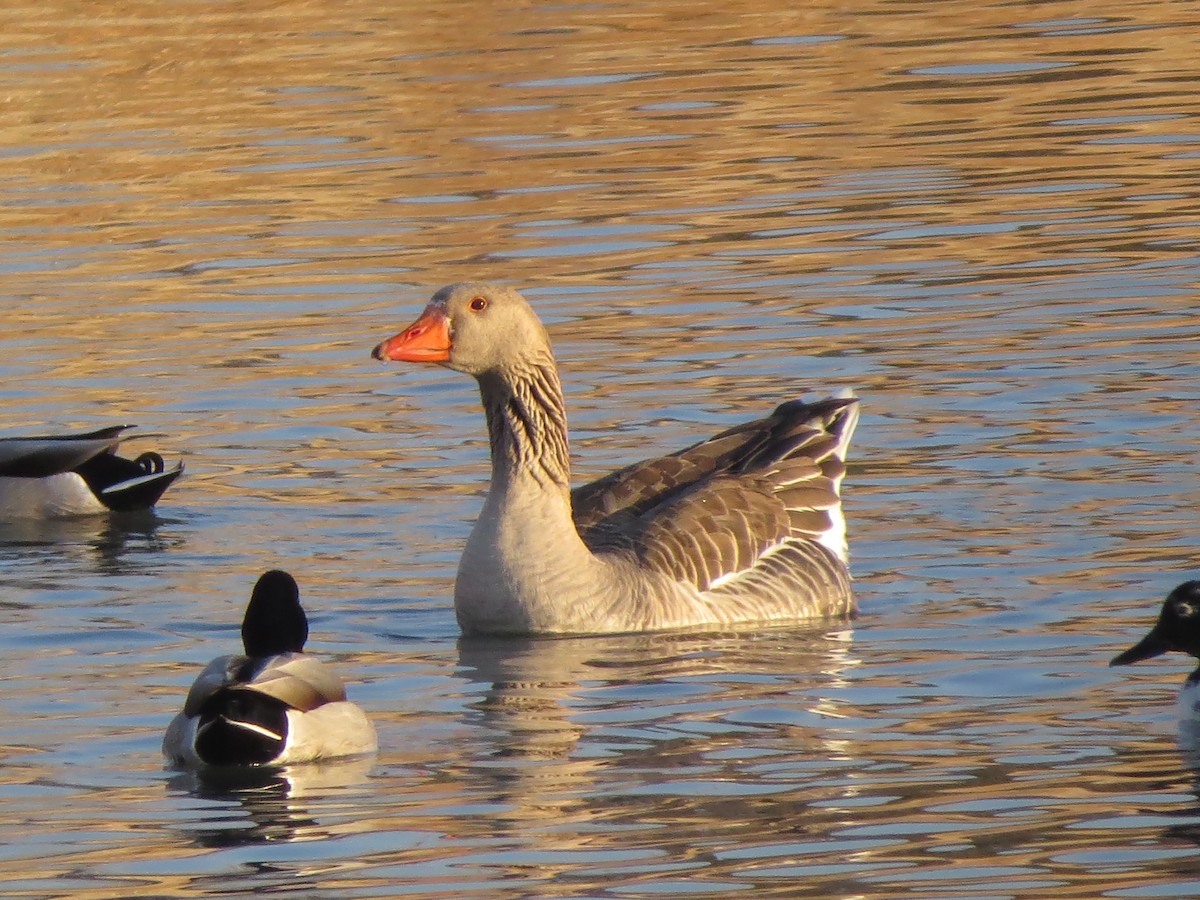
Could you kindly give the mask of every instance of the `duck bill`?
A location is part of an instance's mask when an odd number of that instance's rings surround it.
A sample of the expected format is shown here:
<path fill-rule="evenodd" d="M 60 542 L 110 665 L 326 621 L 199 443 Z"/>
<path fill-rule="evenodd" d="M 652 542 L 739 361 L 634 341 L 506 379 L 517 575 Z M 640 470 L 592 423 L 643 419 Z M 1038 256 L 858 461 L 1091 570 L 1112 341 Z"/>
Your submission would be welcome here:
<path fill-rule="evenodd" d="M 373 358 L 384 361 L 430 362 L 445 362 L 449 360 L 451 341 L 448 316 L 440 309 L 431 306 L 426 308 L 420 317 L 403 331 L 377 345 L 372 352 Z"/>
<path fill-rule="evenodd" d="M 1127 665 L 1158 656 L 1168 652 L 1171 648 L 1165 640 L 1159 636 L 1156 630 L 1152 630 L 1139 642 L 1132 647 L 1119 654 L 1111 660 L 1110 666 Z"/>

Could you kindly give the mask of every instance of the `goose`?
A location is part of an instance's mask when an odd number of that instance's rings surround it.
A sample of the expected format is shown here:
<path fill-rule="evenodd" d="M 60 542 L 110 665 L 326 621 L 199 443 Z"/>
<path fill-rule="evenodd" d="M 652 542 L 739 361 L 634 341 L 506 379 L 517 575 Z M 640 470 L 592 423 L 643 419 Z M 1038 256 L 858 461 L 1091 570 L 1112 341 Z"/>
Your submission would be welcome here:
<path fill-rule="evenodd" d="M 1200 581 L 1193 580 L 1183 583 L 1170 592 L 1163 603 L 1158 619 L 1152 628 L 1138 643 L 1114 657 L 1109 666 L 1127 665 L 1158 656 L 1171 651 L 1177 651 L 1200 658 Z M 1196 668 L 1187 678 L 1178 696 L 1178 707 L 1181 735 L 1189 744 L 1195 744 L 1200 737 L 1200 668 Z"/>
<path fill-rule="evenodd" d="M 632 465 L 571 491 L 567 427 L 560 381 L 547 333 L 529 304 L 515 289 L 467 281 L 438 290 L 415 323 L 373 348 L 375 359 L 439 364 L 476 377 L 491 441 L 491 486 L 458 565 L 454 591 L 455 614 L 463 632 L 489 634 L 597 634 L 794 621 L 854 614 L 840 494 L 845 454 L 858 419 L 858 400 L 852 397 L 786 401 L 765 417 L 742 424 L 680 451 Z"/>
<path fill-rule="evenodd" d="M 118 456 L 116 450 L 129 426 L 116 426 L 80 434 L 0 438 L 0 518 L 50 518 L 147 509 L 155 505 L 168 487 L 183 471 L 182 462 L 168 469 L 159 453 L 147 452 L 133 459 Z"/>
<path fill-rule="evenodd" d="M 227 767 L 277 766 L 368 754 L 377 750 L 376 731 L 361 708 L 348 701 L 342 680 L 316 658 L 302 652 L 309 630 L 294 577 L 284 571 L 274 570 L 263 573 L 254 587 L 241 628 L 245 655 L 225 655 L 212 660 L 191 686 L 182 711 L 169 723 L 161 749 L 168 763 L 176 767 L 203 770 Z"/>

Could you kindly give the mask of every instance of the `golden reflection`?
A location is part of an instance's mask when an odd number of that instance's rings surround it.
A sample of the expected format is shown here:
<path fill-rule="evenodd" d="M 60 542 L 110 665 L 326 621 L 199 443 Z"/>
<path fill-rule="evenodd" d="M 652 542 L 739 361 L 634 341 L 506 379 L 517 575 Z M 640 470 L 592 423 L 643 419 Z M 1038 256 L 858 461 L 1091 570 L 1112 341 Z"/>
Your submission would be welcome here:
<path fill-rule="evenodd" d="M 285 767 L 216 774 L 178 773 L 168 780 L 170 790 L 190 793 L 201 800 L 218 802 L 224 807 L 235 803 L 244 817 L 231 823 L 228 809 L 222 808 L 208 820 L 203 816 L 182 826 L 180 830 L 200 847 L 228 847 L 280 841 L 291 842 L 328 839 L 370 827 L 353 816 L 357 797 L 366 797 L 368 778 L 376 762 L 373 756 Z M 314 801 L 324 808 L 333 811 L 336 822 L 325 822 L 305 801 Z"/>
<path fill-rule="evenodd" d="M 568 4 L 233 0 L 167 4 L 52 1 L 9 8 L 0 37 L 3 101 L 0 270 L 6 283 L 0 388 L 7 426 L 143 424 L 189 467 L 152 525 L 27 530 L 0 541 L 7 630 L 1 820 L 11 838 L 5 873 L 25 896 L 174 897 L 308 889 L 334 894 L 498 898 L 701 893 L 763 897 L 995 896 L 1033 899 L 1195 891 L 1195 776 L 1145 700 L 1102 684 L 1085 657 L 1150 572 L 1194 566 L 1194 383 L 1196 154 L 1195 29 L 1185 5 L 1134 0 L 1087 11 L 1068 1 L 961 6 L 914 2 Z M 563 368 L 581 478 L 692 441 L 795 395 L 854 385 L 865 398 L 861 444 L 846 489 L 865 616 L 855 636 L 771 633 L 470 645 L 439 659 L 455 633 L 449 599 L 455 560 L 486 476 L 486 440 L 473 391 L 448 372 L 396 377 L 365 358 L 378 333 L 405 322 L 441 283 L 484 275 L 525 288 L 548 322 Z M 133 705 L 128 682 L 148 680 L 156 706 L 187 670 L 180 655 L 245 596 L 231 587 L 280 559 L 295 559 L 331 634 L 354 627 L 347 669 L 360 672 L 394 741 L 365 782 L 276 781 L 257 791 L 211 797 L 128 763 L 127 736 L 159 727 L 111 720 Z M 395 661 L 395 634 L 436 645 L 416 675 Z M 99 761 L 70 746 L 82 715 L 98 719 Z M 137 643 L 142 663 L 98 678 L 84 661 L 119 659 Z M 74 575 L 83 601 L 62 602 Z"/>
<path fill-rule="evenodd" d="M 626 709 L 635 721 L 642 717 L 637 701 L 620 699 L 623 690 L 636 698 L 641 684 L 677 685 L 683 692 L 681 715 L 691 718 L 689 682 L 721 686 L 704 702 L 747 704 L 788 695 L 784 672 L 801 684 L 816 680 L 832 693 L 811 699 L 808 713 L 820 719 L 837 717 L 836 691 L 846 667 L 855 666 L 849 630 L 824 634 L 818 630 L 769 629 L 761 634 L 639 635 L 587 638 L 497 640 L 464 637 L 459 640 L 459 666 L 468 680 L 486 685 L 482 699 L 473 704 L 472 724 L 483 727 L 486 740 L 471 767 L 475 778 L 495 783 L 495 801 L 505 821 L 554 826 L 569 809 L 587 820 L 607 814 L 592 803 L 580 804 L 616 768 L 656 767 L 657 744 L 634 741 L 626 752 L 579 753 L 597 715 L 620 728 L 620 713 L 605 714 L 604 694 L 613 693 L 616 709 Z M 730 745 L 722 727 L 706 738 L 703 728 L 692 738 L 685 727 L 678 738 L 687 744 L 687 754 L 698 758 Z M 841 741 L 833 740 L 819 751 L 824 755 L 842 753 Z M 649 728 L 672 730 L 669 718 Z M 678 753 L 671 740 L 663 748 Z"/>
<path fill-rule="evenodd" d="M 742 9 L 733 21 L 722 8 L 666 3 L 598 28 L 589 13 L 518 5 L 469 13 L 351 0 L 345 3 L 214 4 L 176 15 L 139 6 L 109 17 L 64 1 L 25 10 L 0 41 L 30 67 L 50 67 L 53 78 L 9 79 L 6 96 L 9 196 L 0 224 L 39 228 L 38 242 L 19 241 L 12 254 L 56 245 L 72 253 L 74 281 L 122 277 L 110 290 L 136 303 L 56 326 L 72 336 L 160 328 L 152 309 L 186 291 L 197 306 L 222 301 L 230 288 L 283 282 L 340 283 L 335 270 L 353 262 L 356 278 L 386 285 L 403 269 L 448 272 L 497 263 L 517 283 L 554 284 L 581 275 L 578 255 L 538 252 L 559 242 L 545 222 L 603 224 L 631 242 L 616 265 L 587 261 L 589 281 L 609 282 L 642 265 L 704 261 L 761 273 L 782 258 L 813 272 L 845 256 L 846 243 L 858 244 L 855 263 L 940 259 L 947 267 L 1048 262 L 1083 249 L 1160 262 L 1173 235 L 1183 236 L 1196 199 L 1174 143 L 1197 100 L 1162 83 L 1169 74 L 1191 71 L 1190 44 L 1170 37 L 1171 7 L 1137 6 L 1136 27 L 1056 29 L 1034 24 L 1070 14 L 1068 3 L 1043 5 L 1027 19 L 1002 6 L 930 31 L 929 9 L 880 3 L 787 10 Z M 888 191 L 908 182 L 914 189 L 901 208 L 880 206 L 863 187 Z M 1153 207 L 1154 245 L 1131 231 L 1129 215 Z M 822 233 L 795 215 L 813 206 L 827 206 Z M 1061 210 L 1065 199 L 1097 224 L 1086 233 Z M 757 249 L 759 259 L 730 257 L 731 234 Z M 57 274 L 28 272 L 27 290 L 59 280 Z M 506 52 L 481 54 L 502 34 Z M 237 242 L 249 230 L 258 237 L 251 249 Z M 21 321 L 47 321 L 27 307 Z M 75 230 L 99 228 L 99 243 Z M 549 53 L 545 26 L 556 26 Z M 1032 71 L 1005 71 L 1016 60 Z M 244 266 L 214 264 L 231 256 Z"/>
<path fill-rule="evenodd" d="M 182 548 L 186 540 L 169 524 L 170 520 L 151 510 L 72 519 L 34 520 L 11 520 L 0 525 L 0 564 L 7 559 L 27 559 L 37 555 L 55 558 L 57 566 L 77 561 L 84 569 L 98 574 L 119 575 L 137 571 L 140 564 L 165 552 Z"/>

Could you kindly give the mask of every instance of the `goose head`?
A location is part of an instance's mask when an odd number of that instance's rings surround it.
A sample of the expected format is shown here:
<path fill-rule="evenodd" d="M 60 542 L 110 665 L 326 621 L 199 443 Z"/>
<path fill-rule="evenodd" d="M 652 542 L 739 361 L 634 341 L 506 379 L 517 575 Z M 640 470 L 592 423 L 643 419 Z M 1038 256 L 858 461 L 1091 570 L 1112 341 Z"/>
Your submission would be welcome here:
<path fill-rule="evenodd" d="M 1166 598 L 1157 621 L 1148 634 L 1140 641 L 1111 660 L 1110 665 L 1125 665 L 1158 656 L 1170 651 L 1179 651 L 1200 658 L 1200 581 L 1189 581 L 1175 588 Z"/>
<path fill-rule="evenodd" d="M 377 360 L 436 363 L 478 377 L 520 368 L 541 356 L 551 359 L 549 339 L 544 328 L 528 302 L 516 290 L 480 282 L 462 282 L 445 287 L 435 293 L 419 318 L 401 332 L 377 345 L 371 354 Z"/>
<path fill-rule="evenodd" d="M 300 603 L 297 583 L 289 573 L 278 570 L 263 573 L 255 585 L 242 623 L 242 637 L 246 656 L 254 658 L 270 657 L 285 653 L 301 653 L 308 636 L 308 627 L 306 615 Z"/>

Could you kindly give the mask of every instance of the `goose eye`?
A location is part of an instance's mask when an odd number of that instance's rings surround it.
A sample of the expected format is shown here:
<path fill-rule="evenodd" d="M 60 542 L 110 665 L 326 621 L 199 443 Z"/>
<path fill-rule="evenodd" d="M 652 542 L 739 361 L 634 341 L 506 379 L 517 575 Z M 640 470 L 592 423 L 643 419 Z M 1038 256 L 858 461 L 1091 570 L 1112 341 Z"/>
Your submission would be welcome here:
<path fill-rule="evenodd" d="M 481 311 L 487 307 L 488 303 L 487 299 L 483 297 L 475 297 L 470 301 L 469 306 L 470 309 L 477 312 Z"/>

